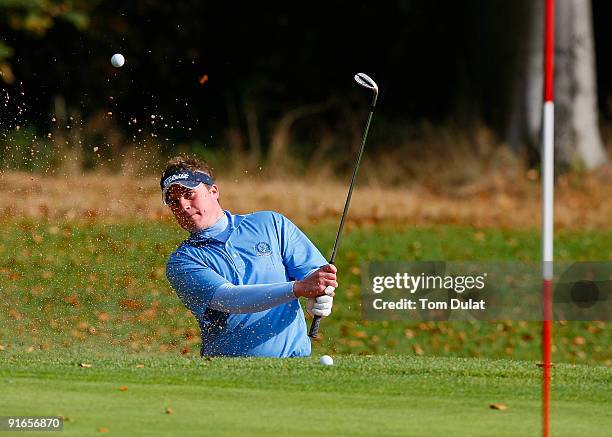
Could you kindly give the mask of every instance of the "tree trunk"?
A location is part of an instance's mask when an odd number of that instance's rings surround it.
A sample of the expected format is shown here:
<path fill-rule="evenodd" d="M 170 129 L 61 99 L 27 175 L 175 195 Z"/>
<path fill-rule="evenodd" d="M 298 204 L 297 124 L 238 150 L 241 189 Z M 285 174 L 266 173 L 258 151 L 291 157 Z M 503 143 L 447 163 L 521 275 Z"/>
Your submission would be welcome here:
<path fill-rule="evenodd" d="M 556 22 L 555 99 L 555 143 L 556 161 L 561 170 L 577 164 L 592 169 L 604 164 L 607 160 L 598 125 L 598 114 L 596 98 L 596 85 L 592 23 L 592 9 L 591 0 L 558 0 Z"/>
<path fill-rule="evenodd" d="M 56 148 L 59 155 L 59 170 L 61 174 L 68 176 L 77 176 L 82 173 L 83 153 L 79 129 L 81 129 L 80 118 L 77 112 L 72 111 L 69 119 L 66 106 L 65 98 L 61 95 L 55 95 L 53 103 L 53 110 L 56 120 L 53 135 Z"/>
<path fill-rule="evenodd" d="M 605 163 L 607 159 L 601 139 L 598 123 L 598 111 L 596 101 L 596 85 L 591 0 L 557 0 L 555 23 L 555 138 L 555 158 L 558 171 L 564 171 L 578 163 L 590 170 Z M 507 141 L 515 151 L 525 144 L 533 150 L 539 150 L 542 119 L 541 115 L 543 99 L 543 33 L 544 13 L 543 2 L 539 0 L 529 3 L 529 30 L 525 38 L 526 42 L 518 49 L 524 54 L 519 64 L 514 86 L 515 93 L 508 126 Z"/>
<path fill-rule="evenodd" d="M 267 157 L 267 165 L 271 174 L 281 175 L 284 173 L 292 173 L 294 162 L 289 149 L 290 136 L 291 130 L 295 122 L 304 117 L 319 113 L 328 107 L 329 103 L 322 103 L 324 104 L 302 106 L 289 111 L 283 115 L 274 128 L 271 138 L 271 142 Z"/>
<path fill-rule="evenodd" d="M 251 170 L 255 170 L 260 166 L 261 154 L 261 137 L 258 125 L 259 123 L 257 113 L 254 102 L 249 98 L 245 98 L 244 103 L 244 108 L 247 126 L 249 144 L 248 165 Z"/>
<path fill-rule="evenodd" d="M 246 140 L 240 124 L 239 111 L 234 99 L 234 96 L 229 93 L 226 96 L 226 106 L 229 124 L 225 132 L 225 137 L 230 149 L 230 166 L 233 172 L 240 172 L 245 169 L 240 167 L 245 165 L 245 148 Z"/>
<path fill-rule="evenodd" d="M 530 156 L 530 164 L 539 159 L 535 156 L 540 144 L 540 129 L 542 120 L 543 86 L 543 36 L 544 6 L 542 1 L 529 0 L 523 7 L 525 19 L 527 23 L 524 27 L 525 31 L 516 38 L 517 42 L 518 57 L 515 67 L 515 78 L 512 87 L 513 91 L 506 135 L 506 141 L 513 151 L 518 154 L 526 145 Z"/>
<path fill-rule="evenodd" d="M 573 126 L 575 131 L 576 139 L 577 154 L 584 163 L 587 168 L 591 169 L 604 164 L 607 160 L 600 133 L 598 123 L 597 96 L 595 66 L 595 57 L 591 0 L 574 0 L 574 39 L 573 50 L 575 81 L 575 90 Z"/>
<path fill-rule="evenodd" d="M 526 104 L 523 109 L 525 111 L 526 123 L 526 128 L 529 144 L 534 145 L 539 149 L 540 141 L 540 131 L 542 123 L 542 116 L 544 72 L 543 68 L 544 60 L 543 54 L 544 46 L 543 36 L 544 32 L 544 1 L 531 1 L 531 8 L 532 12 L 530 26 L 527 66 L 526 87 Z"/>

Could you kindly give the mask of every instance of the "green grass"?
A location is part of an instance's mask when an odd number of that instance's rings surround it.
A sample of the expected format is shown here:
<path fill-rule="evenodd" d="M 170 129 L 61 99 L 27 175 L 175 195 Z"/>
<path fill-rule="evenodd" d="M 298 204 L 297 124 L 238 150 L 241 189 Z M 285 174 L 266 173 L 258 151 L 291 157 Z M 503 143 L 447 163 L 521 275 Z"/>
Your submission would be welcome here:
<path fill-rule="evenodd" d="M 90 435 L 105 427 L 114 435 L 405 435 L 421 436 L 442 435 L 494 435 L 498 436 L 537 435 L 540 429 L 540 369 L 532 362 L 504 360 L 383 356 L 337 356 L 333 367 L 320 366 L 315 358 L 279 360 L 269 359 L 217 359 L 207 360 L 169 355 L 122 355 L 116 352 L 99 353 L 72 349 L 65 352 L 37 352 L 26 354 L 5 355 L 0 368 L 0 383 L 3 387 L 0 406 L 3 415 L 62 415 L 68 418 L 63 432 L 67 435 Z M 612 369 L 607 367 L 561 364 L 553 369 L 552 435 L 566 436 L 587 435 L 607 435 L 612 427 L 612 415 L 610 411 Z M 493 403 L 507 405 L 507 410 L 493 410 L 488 407 Z M 92 364 L 91 368 L 78 367 L 83 361 Z"/>
<path fill-rule="evenodd" d="M 104 427 L 113 435 L 424 435 L 538 435 L 540 428 L 539 324 L 523 322 L 368 322 L 360 319 L 360 269 L 364 262 L 375 260 L 538 260 L 539 242 L 538 232 L 444 226 L 413 228 L 390 225 L 348 226 L 337 261 L 342 286 L 338 291 L 333 315 L 322 324 L 323 340 L 313 345 L 313 358 L 283 360 L 261 359 L 203 359 L 198 356 L 199 334 L 196 323 L 171 290 L 164 276 L 165 260 L 185 235 L 170 222 L 102 224 L 97 222 L 57 223 L 21 220 L 4 222 L 0 228 L 0 411 L 2 415 L 64 415 L 66 435 L 98 435 Z M 606 435 L 611 428 L 612 330 L 607 322 L 555 322 L 552 419 L 553 435 Z M 558 232 L 555 251 L 558 260 L 611 260 L 612 231 Z M 325 254 L 333 243 L 335 223 L 305 226 L 305 231 Z M 317 365 L 317 357 L 330 352 L 337 362 L 332 368 Z M 492 403 L 506 404 L 506 411 L 489 409 Z M 92 368 L 79 367 L 80 363 L 90 363 Z"/>
<path fill-rule="evenodd" d="M 7 351 L 53 350 L 84 346 L 104 350 L 122 348 L 130 352 L 180 352 L 195 356 L 199 348 L 199 332 L 195 321 L 171 290 L 165 278 L 164 267 L 168 255 L 185 236 L 172 222 L 103 224 L 95 222 L 59 223 L 19 220 L 4 222 L 0 230 L 0 345 Z M 314 353 L 351 354 L 380 354 L 504 358 L 539 360 L 539 324 L 534 322 L 426 322 L 369 322 L 361 320 L 359 288 L 361 264 L 373 260 L 536 260 L 539 255 L 539 234 L 533 230 L 476 229 L 456 226 L 441 226 L 418 228 L 394 225 L 348 225 L 338 259 L 341 287 L 338 291 L 333 315 L 322 324 L 323 340 L 315 345 Z M 555 322 L 555 362 L 612 364 L 612 331 L 606 322 Z M 612 231 L 558 231 L 556 238 L 556 258 L 560 260 L 611 260 Z M 306 225 L 305 230 L 325 255 L 333 244 L 336 223 Z"/>

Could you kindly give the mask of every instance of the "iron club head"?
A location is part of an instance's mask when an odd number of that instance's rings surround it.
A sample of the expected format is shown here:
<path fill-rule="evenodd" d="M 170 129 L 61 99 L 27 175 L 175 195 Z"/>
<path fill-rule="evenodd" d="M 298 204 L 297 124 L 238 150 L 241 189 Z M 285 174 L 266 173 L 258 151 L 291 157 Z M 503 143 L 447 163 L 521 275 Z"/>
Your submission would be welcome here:
<path fill-rule="evenodd" d="M 374 80 L 365 73 L 358 73 L 354 76 L 354 80 L 360 85 L 373 91 L 374 94 L 371 106 L 373 108 L 376 104 L 378 93 L 378 86 Z"/>

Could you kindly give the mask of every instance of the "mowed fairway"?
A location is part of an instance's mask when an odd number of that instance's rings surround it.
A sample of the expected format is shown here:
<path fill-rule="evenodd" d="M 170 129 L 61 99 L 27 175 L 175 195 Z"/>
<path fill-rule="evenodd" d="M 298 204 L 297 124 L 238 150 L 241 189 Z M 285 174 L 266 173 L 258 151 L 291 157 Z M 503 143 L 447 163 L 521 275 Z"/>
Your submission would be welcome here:
<path fill-rule="evenodd" d="M 3 391 L 0 400 L 0 409 L 4 415 L 62 415 L 67 417 L 64 430 L 65 435 L 89 435 L 108 430 L 113 435 L 371 435 L 457 436 L 490 435 L 502 436 L 537 435 L 540 428 L 540 371 L 535 363 L 505 360 L 375 356 L 370 357 L 338 356 L 333 367 L 320 366 L 315 358 L 282 360 L 262 359 L 218 359 L 206 360 L 165 355 L 98 358 L 74 352 L 65 355 L 40 353 L 18 356 L 3 363 L 0 374 Z M 610 386 L 612 370 L 603 366 L 557 365 L 554 371 L 552 422 L 553 435 L 566 436 L 587 435 L 591 436 L 608 435 L 612 425 Z M 490 404 L 501 404 L 508 408 L 501 410 L 491 409 Z M 86 359 L 91 368 L 78 367 Z"/>

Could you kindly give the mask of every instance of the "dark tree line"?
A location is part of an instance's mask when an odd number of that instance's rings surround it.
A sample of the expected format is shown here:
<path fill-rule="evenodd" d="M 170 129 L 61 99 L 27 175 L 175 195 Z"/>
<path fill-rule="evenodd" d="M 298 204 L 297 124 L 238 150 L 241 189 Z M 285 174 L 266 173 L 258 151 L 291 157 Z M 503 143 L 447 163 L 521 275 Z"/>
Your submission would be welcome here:
<path fill-rule="evenodd" d="M 116 0 L 50 2 L 32 11 L 32 2 L 0 2 L 3 14 L 0 70 L 8 92 L 18 97 L 28 112 L 15 118 L 5 111 L 2 129 L 12 128 L 15 123 L 35 125 L 41 134 L 51 130 L 63 105 L 68 119 L 72 113 L 90 124 L 112 112 L 112 124 L 122 132 L 119 148 L 142 135 L 143 128 L 164 142 L 160 147 L 172 148 L 174 144 L 196 140 L 212 150 L 227 147 L 237 153 L 246 152 L 255 163 L 274 150 L 278 159 L 286 152 L 289 133 L 296 153 L 325 152 L 325 143 L 354 144 L 368 99 L 351 82 L 352 75 L 361 70 L 376 78 L 381 88 L 378 114 L 381 126 L 374 134 L 373 146 L 383 148 L 401 142 L 407 127 L 416 126 L 422 121 L 468 128 L 475 123 L 485 123 L 503 139 L 507 133 L 521 43 L 528 36 L 530 1 L 478 0 L 460 2 L 411 0 L 383 2 L 245 2 L 140 0 L 125 2 Z M 602 16 L 611 9 L 605 1 L 595 1 L 595 33 L 597 48 L 609 49 L 609 30 Z M 607 121 L 611 89 L 609 76 L 598 75 L 600 112 Z M 128 60 L 123 68 L 114 70 L 109 61 L 114 52 L 122 52 Z M 598 55 L 599 71 L 609 71 L 609 64 Z M 164 119 L 151 126 L 151 114 Z M 108 129 L 110 124 L 98 122 L 98 130 Z"/>

